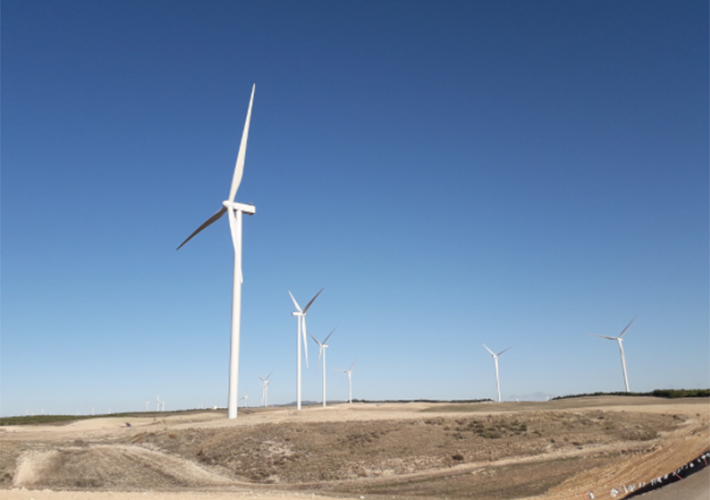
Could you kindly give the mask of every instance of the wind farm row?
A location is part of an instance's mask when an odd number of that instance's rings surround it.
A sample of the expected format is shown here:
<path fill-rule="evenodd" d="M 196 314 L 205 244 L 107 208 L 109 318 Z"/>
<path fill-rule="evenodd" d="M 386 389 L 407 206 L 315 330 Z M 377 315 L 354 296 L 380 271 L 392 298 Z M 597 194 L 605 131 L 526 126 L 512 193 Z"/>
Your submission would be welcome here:
<path fill-rule="evenodd" d="M 228 198 L 222 202 L 222 206 L 177 247 L 177 251 L 200 232 L 218 220 L 227 212 L 234 251 L 234 261 L 230 357 L 228 400 L 228 415 L 230 419 L 237 418 L 239 401 L 244 400 L 248 404 L 248 394 L 238 399 L 241 307 L 241 286 L 243 282 L 242 263 L 242 214 L 254 215 L 256 211 L 255 205 L 238 203 L 235 198 L 243 176 L 249 130 L 255 91 L 255 84 L 251 93 L 248 109 Z M 326 406 L 326 350 L 329 346 L 328 342 L 335 329 L 321 342 L 308 332 L 306 325 L 306 317 L 309 310 L 323 290 L 322 288 L 302 309 L 292 293 L 288 291 L 296 310 L 291 313 L 297 320 L 297 353 L 296 406 L 299 411 L 302 407 L 302 349 L 305 353 L 306 367 L 308 365 L 307 333 L 319 345 L 319 363 L 322 357 L 323 370 L 322 379 L 322 405 Z M 635 319 L 635 317 L 617 337 L 596 335 L 601 338 L 617 341 L 620 350 L 625 387 L 628 393 L 629 387 L 623 345 L 623 336 Z M 499 372 L 499 357 L 511 348 L 496 353 L 483 343 L 483 347 L 493 356 L 496 378 L 497 401 L 502 402 Z M 268 406 L 268 389 L 271 373 L 266 378 L 261 378 L 262 392 L 262 406 Z M 348 400 L 352 403 L 352 375 L 357 359 L 348 370 L 337 369 L 348 376 L 349 390 Z"/>

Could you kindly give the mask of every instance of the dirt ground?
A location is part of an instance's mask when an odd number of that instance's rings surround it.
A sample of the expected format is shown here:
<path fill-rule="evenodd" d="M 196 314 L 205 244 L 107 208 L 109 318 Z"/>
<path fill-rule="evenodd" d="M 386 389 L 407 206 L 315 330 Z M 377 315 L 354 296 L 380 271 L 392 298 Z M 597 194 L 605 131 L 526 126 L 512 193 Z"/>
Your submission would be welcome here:
<path fill-rule="evenodd" d="M 536 403 L 416 404 L 360 404 L 305 408 L 299 413 L 292 408 L 242 409 L 236 422 L 214 412 L 159 417 L 90 419 L 62 425 L 0 427 L 0 497 L 10 500 L 140 498 L 146 500 L 179 499 L 220 500 L 228 498 L 295 499 L 367 498 L 372 499 L 436 498 L 443 499 L 549 499 L 589 498 L 590 491 L 596 499 L 621 498 L 651 479 L 671 472 L 710 449 L 710 399 L 669 400 L 643 397 L 593 397 Z M 710 496 L 710 485 L 696 480 L 703 495 Z"/>

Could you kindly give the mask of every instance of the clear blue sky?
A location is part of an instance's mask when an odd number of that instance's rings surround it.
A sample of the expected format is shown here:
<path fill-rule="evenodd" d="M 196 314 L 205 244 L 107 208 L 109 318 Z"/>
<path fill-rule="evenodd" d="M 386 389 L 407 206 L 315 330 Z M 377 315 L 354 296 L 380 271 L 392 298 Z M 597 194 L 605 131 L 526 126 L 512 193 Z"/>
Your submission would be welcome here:
<path fill-rule="evenodd" d="M 624 340 L 632 391 L 710 386 L 708 164 L 708 5 L 706 1 L 358 1 L 2 1 L 2 273 L 1 414 L 138 411 L 159 393 L 168 410 L 226 404 L 233 250 L 225 218 L 175 252 L 175 248 L 227 198 L 252 83 L 256 91 L 244 177 L 236 200 L 258 207 L 244 223 L 244 272 L 240 391 L 259 401 L 258 376 L 274 371 L 269 401 L 280 404 L 295 400 L 296 324 L 288 289 L 303 303 L 325 286 L 308 315 L 309 329 L 320 339 L 337 326 L 328 351 L 329 398 L 347 398 L 347 376 L 335 371 L 359 360 L 353 375 L 354 398 L 495 398 L 494 363 L 480 342 L 497 351 L 513 346 L 500 360 L 503 399 L 624 389 L 617 345 L 588 334 L 616 335 L 638 313 Z M 311 367 L 304 372 L 304 400 L 321 399 L 316 345 L 310 342 Z"/>

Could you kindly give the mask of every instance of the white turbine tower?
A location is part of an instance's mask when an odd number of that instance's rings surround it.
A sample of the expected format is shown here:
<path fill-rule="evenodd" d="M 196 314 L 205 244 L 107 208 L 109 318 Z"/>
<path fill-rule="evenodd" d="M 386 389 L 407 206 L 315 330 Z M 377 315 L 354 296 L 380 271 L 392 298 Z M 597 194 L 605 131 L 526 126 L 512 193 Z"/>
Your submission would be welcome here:
<path fill-rule="evenodd" d="M 634 321 L 635 321 L 636 317 L 635 316 L 618 337 L 612 337 L 594 334 L 591 335 L 610 340 L 617 340 L 620 351 L 624 380 L 625 384 L 626 392 L 629 392 L 629 385 L 628 381 L 626 364 L 625 360 L 625 356 L 622 343 L 623 341 L 622 337 Z"/>
<path fill-rule="evenodd" d="M 158 394 L 157 397 L 156 411 L 160 411 L 160 404 L 161 402 Z"/>
<path fill-rule="evenodd" d="M 349 391 L 349 402 L 351 405 L 352 401 L 352 372 L 357 360 L 351 365 L 351 366 L 349 370 L 336 369 L 337 370 L 348 375 Z"/>
<path fill-rule="evenodd" d="M 309 333 L 311 337 L 319 346 L 319 363 L 322 355 L 323 363 L 323 407 L 326 407 L 326 363 L 325 350 L 328 346 L 327 341 L 337 328 L 337 326 L 324 340 L 323 342 L 318 341 L 313 335 Z"/>
<path fill-rule="evenodd" d="M 255 206 L 236 203 L 234 200 L 243 175 L 246 150 L 255 86 L 254 84 L 252 91 L 246 118 L 229 195 L 228 199 L 222 203 L 222 207 L 196 230 L 179 246 L 178 250 L 197 234 L 227 213 L 228 215 L 231 235 L 234 248 L 234 266 L 232 312 L 230 359 L 228 399 L 228 419 L 237 418 L 238 396 L 238 379 L 240 335 L 241 297 L 241 284 L 243 283 L 242 266 L 242 213 L 251 215 L 255 213 Z"/>
<path fill-rule="evenodd" d="M 297 350 L 297 409 L 301 411 L 301 341 L 303 341 L 305 351 L 306 365 L 308 368 L 308 355 L 306 337 L 306 323 L 305 318 L 308 310 L 318 296 L 324 289 L 323 287 L 310 301 L 303 310 L 302 310 L 290 291 L 289 294 L 297 310 L 292 313 L 292 315 L 297 317 L 298 326 L 297 341 L 298 345 Z"/>
<path fill-rule="evenodd" d="M 270 376 L 272 375 L 273 371 L 265 378 L 260 377 L 262 376 L 258 376 L 262 382 L 261 381 L 262 389 L 262 406 L 264 407 L 268 407 L 268 386 L 270 382 Z"/>
<path fill-rule="evenodd" d="M 498 357 L 511 348 L 508 348 L 502 351 L 497 354 L 491 350 L 484 344 L 482 344 L 487 351 L 491 354 L 494 360 L 496 376 L 498 402 L 501 402 L 501 395 L 499 378 Z"/>

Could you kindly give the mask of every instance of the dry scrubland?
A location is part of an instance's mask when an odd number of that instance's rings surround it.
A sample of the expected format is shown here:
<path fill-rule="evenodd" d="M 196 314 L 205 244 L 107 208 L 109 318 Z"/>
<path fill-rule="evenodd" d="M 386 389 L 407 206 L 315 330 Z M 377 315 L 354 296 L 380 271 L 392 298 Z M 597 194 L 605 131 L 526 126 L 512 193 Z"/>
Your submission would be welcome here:
<path fill-rule="evenodd" d="M 223 413 L 208 412 L 161 417 L 92 419 L 59 425 L 0 427 L 0 497 L 11 499 L 77 499 L 102 500 L 110 498 L 162 499 L 291 498 L 386 498 L 511 499 L 515 498 L 580 499 L 591 490 L 597 499 L 611 498 L 611 488 L 646 481 L 674 470 L 710 448 L 710 401 L 706 399 L 669 400 L 646 397 L 595 397 L 537 403 L 415 404 L 360 404 L 305 408 L 302 412 L 281 408 L 241 410 L 237 421 L 228 421 Z"/>

